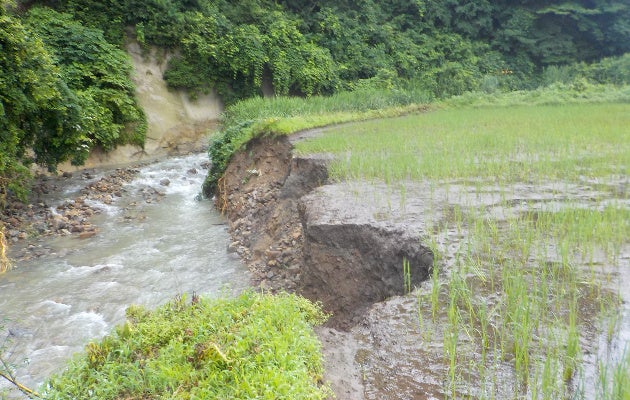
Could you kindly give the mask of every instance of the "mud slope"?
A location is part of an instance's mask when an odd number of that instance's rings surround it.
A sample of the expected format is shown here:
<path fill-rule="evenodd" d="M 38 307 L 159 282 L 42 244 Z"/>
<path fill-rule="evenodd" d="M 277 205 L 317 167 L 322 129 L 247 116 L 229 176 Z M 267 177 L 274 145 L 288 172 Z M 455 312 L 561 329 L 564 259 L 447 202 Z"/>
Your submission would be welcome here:
<path fill-rule="evenodd" d="M 132 77 L 135 87 L 136 98 L 146 115 L 148 126 L 146 141 L 143 148 L 132 145 L 124 145 L 106 153 L 100 149 L 94 149 L 83 166 L 72 166 L 69 162 L 58 166 L 59 171 L 77 171 L 87 168 L 97 168 L 105 166 L 120 165 L 132 162 L 149 161 L 168 156 L 187 154 L 191 152 L 200 152 L 207 147 L 209 133 L 216 130 L 217 122 L 223 109 L 223 102 L 214 92 L 197 96 L 196 100 L 191 100 L 186 91 L 170 89 L 162 77 L 172 53 L 155 47 L 143 48 L 136 40 L 130 40 L 126 47 L 133 67 Z"/>
<path fill-rule="evenodd" d="M 364 313 L 372 304 L 405 292 L 403 260 L 409 261 L 411 285 L 415 285 L 426 278 L 433 261 L 432 253 L 421 244 L 422 233 L 418 226 L 395 221 L 390 218 L 376 219 L 380 214 L 368 207 L 364 209 L 348 201 L 342 185 L 327 185 L 327 157 L 302 158 L 293 155 L 291 140 L 285 137 L 257 139 L 249 143 L 248 147 L 234 156 L 220 185 L 217 206 L 228 214 L 231 235 L 235 241 L 229 247 L 244 258 L 254 273 L 256 283 L 267 289 L 296 291 L 308 298 L 322 302 L 325 310 L 333 313 L 328 325 L 347 330 L 360 321 Z"/>

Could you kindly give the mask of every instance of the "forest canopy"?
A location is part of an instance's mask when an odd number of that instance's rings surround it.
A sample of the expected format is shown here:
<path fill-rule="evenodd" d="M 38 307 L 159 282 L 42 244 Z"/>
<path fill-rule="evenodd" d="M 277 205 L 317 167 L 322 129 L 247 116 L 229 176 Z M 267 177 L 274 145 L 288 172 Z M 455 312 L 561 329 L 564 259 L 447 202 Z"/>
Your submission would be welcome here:
<path fill-rule="evenodd" d="M 146 120 L 134 96 L 130 64 L 123 45 L 132 38 L 146 47 L 153 45 L 170 49 L 175 56 L 170 59 L 164 78 L 171 87 L 188 90 L 191 95 L 215 90 L 227 104 L 261 94 L 312 96 L 364 89 L 388 90 L 399 87 L 424 92 L 430 98 L 441 98 L 481 89 L 487 92 L 534 88 L 552 81 L 569 81 L 581 77 L 596 83 L 628 84 L 630 71 L 630 23 L 630 4 L 624 0 L 555 0 L 551 1 L 423 0 L 298 1 L 292 0 L 43 0 L 16 1 L 0 0 L 0 177 L 0 201 L 9 192 L 22 194 L 30 163 L 37 163 L 53 170 L 59 162 L 69 160 L 80 165 L 95 145 L 108 150 L 122 143 L 143 144 Z"/>
<path fill-rule="evenodd" d="M 386 85 L 403 81 L 420 87 L 437 96 L 445 96 L 477 89 L 491 77 L 501 78 L 500 85 L 507 89 L 531 88 L 538 84 L 536 78 L 546 67 L 593 61 L 630 52 L 630 4 L 623 0 L 534 1 L 440 0 L 436 1 L 410 0 L 312 1 L 272 0 L 124 0 L 60 0 L 52 3 L 90 26 L 101 28 L 112 42 L 122 44 L 125 39 L 125 27 L 132 26 L 142 42 L 181 50 L 171 62 L 165 78 L 171 85 L 195 91 L 215 88 L 227 100 L 261 94 L 263 79 L 271 79 L 276 94 L 326 94 L 363 85 Z"/>

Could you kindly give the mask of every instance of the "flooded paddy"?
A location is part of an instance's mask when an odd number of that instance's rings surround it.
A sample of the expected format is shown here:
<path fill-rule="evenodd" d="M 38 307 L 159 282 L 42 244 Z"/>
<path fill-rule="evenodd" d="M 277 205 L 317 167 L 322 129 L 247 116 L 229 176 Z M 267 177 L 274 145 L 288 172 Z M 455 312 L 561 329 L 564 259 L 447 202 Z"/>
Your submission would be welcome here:
<path fill-rule="evenodd" d="M 395 227 L 417 234 L 418 242 L 431 248 L 436 256 L 431 278 L 406 296 L 397 296 L 373 305 L 361 323 L 346 333 L 324 328 L 320 333 L 327 347 L 345 346 L 346 352 L 327 354 L 332 370 L 348 373 L 340 388 L 349 399 L 472 398 L 613 398 L 614 371 L 627 373 L 630 326 L 630 299 L 627 287 L 630 277 L 630 212 L 627 180 L 620 178 L 609 183 L 597 182 L 496 185 L 477 182 L 406 183 L 399 186 L 361 182 L 326 185 L 310 194 L 353 225 L 363 223 Z"/>

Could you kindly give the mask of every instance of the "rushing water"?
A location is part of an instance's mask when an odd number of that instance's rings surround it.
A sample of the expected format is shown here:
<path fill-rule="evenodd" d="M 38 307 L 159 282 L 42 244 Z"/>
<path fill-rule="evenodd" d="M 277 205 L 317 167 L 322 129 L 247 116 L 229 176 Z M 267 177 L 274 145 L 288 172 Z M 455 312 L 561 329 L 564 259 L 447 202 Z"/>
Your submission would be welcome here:
<path fill-rule="evenodd" d="M 114 325 L 123 321 L 126 309 L 131 303 L 154 307 L 178 295 L 195 293 L 215 296 L 227 291 L 239 290 L 247 285 L 248 274 L 237 258 L 226 252 L 228 237 L 224 220 L 214 209 L 210 201 L 198 200 L 204 172 L 200 165 L 208 156 L 201 154 L 166 160 L 143 167 L 133 181 L 125 187 L 124 196 L 112 205 L 95 204 L 104 211 L 93 219 L 100 232 L 93 238 L 81 240 L 74 237 L 61 237 L 48 240 L 39 244 L 50 249 L 51 255 L 34 260 L 16 262 L 16 268 L 0 276 L 0 317 L 5 320 L 0 345 L 7 338 L 3 357 L 15 365 L 18 380 L 30 387 L 38 387 L 50 373 L 59 372 L 69 358 L 90 340 L 107 334 Z M 146 203 L 141 194 L 154 189 L 164 194 L 159 202 Z M 64 188 L 60 196 L 72 198 L 80 187 L 77 183 Z M 0 398 L 3 390 L 8 383 L 0 382 Z M 168 186 L 160 185 L 166 177 L 170 182 Z M 48 199 L 52 206 L 59 199 Z"/>

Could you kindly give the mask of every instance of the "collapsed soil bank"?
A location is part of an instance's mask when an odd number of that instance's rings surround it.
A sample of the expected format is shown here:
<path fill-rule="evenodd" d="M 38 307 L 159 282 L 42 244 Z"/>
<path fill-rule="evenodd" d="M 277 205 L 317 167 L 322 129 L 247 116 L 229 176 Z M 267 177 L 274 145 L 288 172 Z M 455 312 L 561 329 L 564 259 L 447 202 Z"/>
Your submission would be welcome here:
<path fill-rule="evenodd" d="M 360 215 L 354 206 L 324 202 L 315 189 L 328 183 L 327 157 L 298 157 L 293 154 L 292 139 L 285 137 L 266 137 L 251 141 L 244 149 L 233 156 L 219 185 L 219 192 L 216 199 L 217 207 L 227 214 L 232 242 L 229 247 L 243 257 L 253 273 L 256 285 L 274 291 L 286 290 L 295 291 L 312 300 L 321 302 L 325 310 L 331 313 L 330 326 L 347 330 L 360 321 L 363 315 L 372 304 L 405 292 L 404 260 L 408 261 L 410 268 L 407 275 L 407 284 L 416 285 L 427 277 L 433 262 L 432 252 L 421 244 L 420 238 L 402 224 L 374 220 L 370 215 Z"/>

